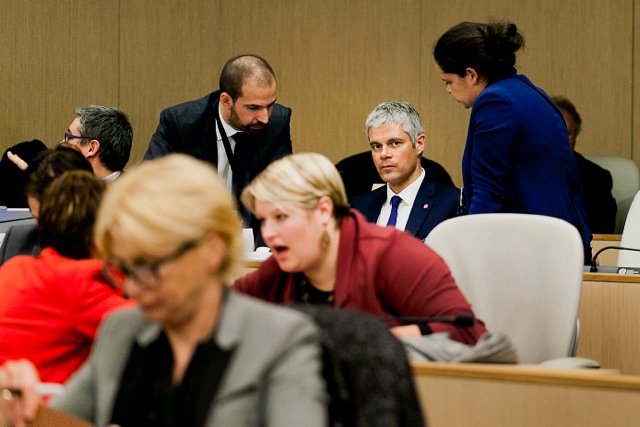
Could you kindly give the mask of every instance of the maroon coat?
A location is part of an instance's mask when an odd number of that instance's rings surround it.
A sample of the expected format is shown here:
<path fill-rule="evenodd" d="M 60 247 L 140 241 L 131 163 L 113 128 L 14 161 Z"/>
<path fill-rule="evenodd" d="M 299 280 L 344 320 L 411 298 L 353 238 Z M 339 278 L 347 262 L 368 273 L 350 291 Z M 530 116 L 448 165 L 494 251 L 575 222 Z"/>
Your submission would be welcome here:
<path fill-rule="evenodd" d="M 350 215 L 344 218 L 341 228 L 334 296 L 334 306 L 363 311 L 383 317 L 392 316 L 419 316 L 474 315 L 470 306 L 458 288 L 446 264 L 434 251 L 409 234 L 390 227 L 381 227 L 369 222 L 360 214 L 352 209 Z M 263 262 L 259 269 L 237 280 L 233 286 L 239 291 L 272 302 L 294 302 L 294 274 L 283 272 L 272 257 Z M 482 322 L 476 321 L 473 327 L 461 328 L 439 323 L 430 323 L 429 327 L 435 332 L 448 331 L 453 340 L 473 345 L 486 330 Z"/>

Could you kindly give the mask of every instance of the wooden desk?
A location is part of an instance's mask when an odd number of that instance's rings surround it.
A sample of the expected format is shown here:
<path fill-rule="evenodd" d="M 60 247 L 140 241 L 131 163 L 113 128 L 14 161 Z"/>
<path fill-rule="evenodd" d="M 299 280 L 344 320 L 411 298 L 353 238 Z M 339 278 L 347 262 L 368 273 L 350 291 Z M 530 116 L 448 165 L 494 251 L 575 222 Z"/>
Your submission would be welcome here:
<path fill-rule="evenodd" d="M 591 244 L 594 255 L 599 250 L 607 246 L 620 246 L 621 238 L 621 234 L 594 234 Z M 608 250 L 601 253 L 598 257 L 601 266 L 616 266 L 618 259 L 618 250 Z"/>
<path fill-rule="evenodd" d="M 80 419 L 71 416 L 59 411 L 43 406 L 39 410 L 35 420 L 27 425 L 30 427 L 91 427 L 90 423 Z M 4 415 L 2 405 L 0 405 L 0 427 L 9 427 L 8 417 Z"/>
<path fill-rule="evenodd" d="M 640 275 L 629 275 L 594 273 L 584 273 L 581 301 L 579 314 L 580 324 L 580 336 L 577 355 L 597 360 L 603 368 L 611 368 L 620 369 L 621 373 L 640 375 Z"/>
<path fill-rule="evenodd" d="M 625 376 L 597 370 L 554 370 L 522 365 L 449 364 L 434 363 L 412 363 L 416 387 L 429 427 L 484 426 L 498 427 L 503 426 L 533 427 L 546 426 L 629 426 L 638 424 L 640 401 L 640 378 Z"/>

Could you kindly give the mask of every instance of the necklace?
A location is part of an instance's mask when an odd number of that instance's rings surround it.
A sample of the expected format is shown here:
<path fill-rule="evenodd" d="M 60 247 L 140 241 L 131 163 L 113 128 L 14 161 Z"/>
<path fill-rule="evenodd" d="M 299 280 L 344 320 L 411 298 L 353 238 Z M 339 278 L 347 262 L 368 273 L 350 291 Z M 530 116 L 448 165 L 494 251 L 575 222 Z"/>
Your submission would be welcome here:
<path fill-rule="evenodd" d="M 310 283 L 304 274 L 300 273 L 295 277 L 295 285 L 296 289 L 295 296 L 296 301 L 306 304 L 316 304 L 333 305 L 334 301 L 334 291 L 324 291 L 317 288 Z"/>

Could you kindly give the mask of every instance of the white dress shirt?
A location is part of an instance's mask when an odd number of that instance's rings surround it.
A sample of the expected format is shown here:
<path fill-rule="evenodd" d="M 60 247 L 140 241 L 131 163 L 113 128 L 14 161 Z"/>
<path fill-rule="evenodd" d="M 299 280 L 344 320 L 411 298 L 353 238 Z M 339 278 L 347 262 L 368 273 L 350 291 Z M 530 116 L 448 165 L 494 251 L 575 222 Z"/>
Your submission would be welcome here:
<path fill-rule="evenodd" d="M 406 227 L 413 204 L 422 183 L 425 177 L 425 172 L 423 168 L 421 174 L 416 180 L 400 192 L 397 195 L 402 199 L 398 207 L 398 214 L 395 228 L 399 230 L 404 231 Z M 381 226 L 386 226 L 391 213 L 391 198 L 397 194 L 393 192 L 387 183 L 387 197 L 385 202 L 382 207 L 376 223 Z"/>
<path fill-rule="evenodd" d="M 224 148 L 222 137 L 219 127 L 216 122 L 217 149 L 218 161 L 217 166 L 218 174 L 226 184 L 230 192 L 232 189 L 233 176 L 228 157 Z M 227 136 L 232 152 L 235 152 L 236 143 L 232 136 L 240 132 L 234 128 L 225 121 L 222 115 L 220 104 L 218 110 L 218 112 L 223 129 Z"/>

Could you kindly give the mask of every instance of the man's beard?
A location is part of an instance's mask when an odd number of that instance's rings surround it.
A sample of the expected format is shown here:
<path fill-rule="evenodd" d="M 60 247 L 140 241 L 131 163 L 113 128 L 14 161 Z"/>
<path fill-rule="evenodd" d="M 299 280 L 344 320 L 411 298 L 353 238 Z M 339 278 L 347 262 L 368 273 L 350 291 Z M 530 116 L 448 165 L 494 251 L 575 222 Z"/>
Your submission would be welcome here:
<path fill-rule="evenodd" d="M 230 108 L 229 124 L 236 129 L 243 132 L 250 134 L 255 134 L 261 131 L 263 129 L 252 129 L 252 126 L 259 124 L 258 122 L 248 125 L 244 125 L 237 114 L 235 109 L 235 105 Z"/>
<path fill-rule="evenodd" d="M 231 107 L 231 110 L 229 114 L 229 124 L 240 131 L 245 132 L 251 134 L 256 132 L 251 129 L 251 125 L 244 125 L 240 120 L 240 118 L 236 112 L 236 110 L 235 105 Z"/>

